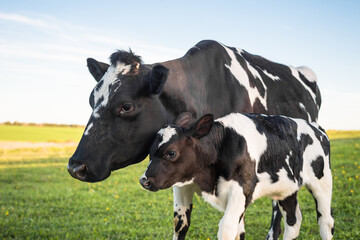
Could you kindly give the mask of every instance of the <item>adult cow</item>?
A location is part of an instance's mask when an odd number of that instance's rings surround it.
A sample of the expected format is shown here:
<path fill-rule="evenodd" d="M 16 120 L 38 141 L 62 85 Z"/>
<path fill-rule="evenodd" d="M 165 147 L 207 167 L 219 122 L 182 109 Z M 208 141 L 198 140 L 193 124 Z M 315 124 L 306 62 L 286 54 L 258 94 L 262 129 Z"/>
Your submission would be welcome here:
<path fill-rule="evenodd" d="M 105 180 L 115 170 L 140 162 L 148 155 L 150 146 L 156 134 L 163 125 L 176 121 L 184 125 L 191 122 L 206 113 L 211 113 L 218 118 L 233 112 L 273 114 L 301 118 L 311 121 L 317 120 L 321 99 L 315 75 L 309 68 L 303 67 L 296 68 L 272 62 L 259 56 L 253 55 L 243 50 L 226 46 L 215 41 L 206 40 L 198 43 L 181 58 L 157 64 L 143 64 L 140 58 L 131 52 L 119 51 L 112 54 L 110 58 L 111 64 L 102 63 L 90 58 L 87 60 L 89 71 L 98 82 L 90 95 L 90 104 L 93 111 L 76 151 L 69 161 L 68 170 L 73 177 L 82 181 L 93 182 Z M 174 239 L 184 239 L 190 223 L 193 196 L 196 186 L 188 185 L 186 186 L 174 186 L 174 204 L 175 218 Z M 276 240 L 281 231 L 280 226 L 281 215 L 277 204 L 273 204 L 273 217 L 267 238 Z"/>

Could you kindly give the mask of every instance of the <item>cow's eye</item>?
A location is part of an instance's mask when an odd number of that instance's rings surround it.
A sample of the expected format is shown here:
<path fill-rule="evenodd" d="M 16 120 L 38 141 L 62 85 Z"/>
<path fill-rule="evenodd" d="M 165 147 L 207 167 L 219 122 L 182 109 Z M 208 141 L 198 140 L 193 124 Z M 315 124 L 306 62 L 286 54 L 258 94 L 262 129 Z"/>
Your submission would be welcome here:
<path fill-rule="evenodd" d="M 176 156 L 176 152 L 174 151 L 168 151 L 166 157 L 166 158 L 170 160 L 171 159 L 172 159 Z"/>
<path fill-rule="evenodd" d="M 124 104 L 119 108 L 117 112 L 119 113 L 117 114 L 122 114 L 127 113 L 133 111 L 135 107 L 134 104 L 130 103 L 126 103 Z"/>

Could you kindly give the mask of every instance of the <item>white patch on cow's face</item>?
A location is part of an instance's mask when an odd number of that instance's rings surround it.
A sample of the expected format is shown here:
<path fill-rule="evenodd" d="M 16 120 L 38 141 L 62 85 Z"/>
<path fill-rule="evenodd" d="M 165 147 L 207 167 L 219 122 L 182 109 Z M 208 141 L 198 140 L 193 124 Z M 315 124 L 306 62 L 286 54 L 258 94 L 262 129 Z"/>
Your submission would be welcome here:
<path fill-rule="evenodd" d="M 90 130 L 93 126 L 93 123 L 90 123 L 87 127 L 84 133 L 85 137 L 86 136 L 88 135 Z"/>
<path fill-rule="evenodd" d="M 176 134 L 176 129 L 170 126 L 167 127 L 162 129 L 157 133 L 161 136 L 162 136 L 162 142 L 159 143 L 158 148 L 159 148 L 164 144 L 168 142 L 172 137 L 173 136 Z"/>
<path fill-rule="evenodd" d="M 299 70 L 298 69 L 291 66 L 289 66 L 290 69 L 292 74 L 303 86 L 310 94 L 312 96 L 313 100 L 318 107 L 319 109 L 319 107 L 316 103 L 316 97 L 315 93 L 311 90 L 311 88 L 304 83 L 301 79 L 299 74 Z"/>
<path fill-rule="evenodd" d="M 267 139 L 264 133 L 262 134 L 257 130 L 256 125 L 251 119 L 242 114 L 238 113 L 232 113 L 224 117 L 216 120 L 216 121 L 221 123 L 225 127 L 231 128 L 246 139 L 249 154 L 252 160 L 259 162 L 261 156 L 265 151 L 267 147 Z"/>
<path fill-rule="evenodd" d="M 130 71 L 131 67 L 131 65 L 125 65 L 124 63 L 118 62 L 116 66 L 111 65 L 106 72 L 99 82 L 99 83 L 102 82 L 102 84 L 99 88 L 94 91 L 94 99 L 95 107 L 93 112 L 93 116 L 96 118 L 100 117 L 100 116 L 98 112 L 100 108 L 106 106 L 108 102 L 111 90 L 110 87 L 115 83 L 119 84 L 118 85 L 117 91 L 120 86 L 121 86 L 121 81 L 122 80 L 118 79 L 118 75 L 120 74 L 124 75 Z"/>
<path fill-rule="evenodd" d="M 266 98 L 262 97 L 257 88 L 254 88 L 250 86 L 250 80 L 246 72 L 242 67 L 240 63 L 237 60 L 234 52 L 230 49 L 223 45 L 222 45 L 228 54 L 231 59 L 231 64 L 229 65 L 225 64 L 225 67 L 229 69 L 238 82 L 247 89 L 252 107 L 257 99 L 259 99 L 261 103 L 265 106 L 267 106 L 266 103 Z M 236 51 L 240 56 L 242 51 L 241 49 L 240 49 Z"/>

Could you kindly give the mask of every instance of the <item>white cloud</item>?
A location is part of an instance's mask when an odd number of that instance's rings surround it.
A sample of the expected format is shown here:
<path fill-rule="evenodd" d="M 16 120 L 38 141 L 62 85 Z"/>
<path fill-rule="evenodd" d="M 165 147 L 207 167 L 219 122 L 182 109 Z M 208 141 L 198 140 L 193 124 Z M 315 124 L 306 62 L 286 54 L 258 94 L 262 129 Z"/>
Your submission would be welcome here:
<path fill-rule="evenodd" d="M 0 42 L 0 52 L 3 58 L 7 56 L 20 58 L 22 57 L 39 59 L 53 61 L 68 61 L 80 63 L 84 62 L 86 57 L 100 58 L 100 61 L 106 61 L 112 52 L 118 49 L 122 49 L 126 50 L 130 48 L 137 54 L 141 55 L 146 63 L 160 62 L 180 57 L 187 51 L 183 50 L 147 43 L 132 39 L 124 39 L 124 37 L 120 37 L 115 34 L 110 36 L 103 34 L 96 35 L 89 29 L 62 21 L 49 17 L 47 19 L 41 18 L 34 18 L 14 13 L 4 13 L 0 12 L 0 20 L 14 22 L 42 29 L 41 33 L 36 37 L 40 40 L 32 40 L 30 43 L 25 36 L 18 38 L 19 32 L 11 36 L 5 36 Z"/>
<path fill-rule="evenodd" d="M 11 13 L 12 14 L 6 13 L 0 13 L 0 19 L 19 23 L 29 25 L 36 27 L 45 28 L 54 28 L 54 26 L 51 26 L 47 24 L 44 20 L 40 19 L 32 18 L 25 16 L 17 14 Z"/>

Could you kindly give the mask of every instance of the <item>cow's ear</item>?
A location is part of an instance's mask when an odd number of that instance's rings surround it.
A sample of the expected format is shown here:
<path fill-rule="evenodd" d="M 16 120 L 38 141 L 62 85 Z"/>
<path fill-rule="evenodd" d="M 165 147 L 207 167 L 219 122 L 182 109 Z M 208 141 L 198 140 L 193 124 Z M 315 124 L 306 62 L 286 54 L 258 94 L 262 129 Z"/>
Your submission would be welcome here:
<path fill-rule="evenodd" d="M 188 127 L 190 123 L 191 124 L 193 120 L 192 115 L 190 112 L 184 112 L 180 114 L 176 117 L 175 124 L 182 127 Z"/>
<path fill-rule="evenodd" d="M 192 135 L 193 137 L 198 139 L 203 137 L 207 135 L 210 131 L 212 127 L 214 122 L 214 118 L 212 114 L 206 114 L 197 121 L 194 126 L 192 130 Z"/>
<path fill-rule="evenodd" d="M 106 72 L 109 66 L 109 64 L 104 63 L 96 61 L 96 60 L 92 58 L 88 58 L 87 61 L 87 65 L 90 72 L 97 82 L 99 82 Z"/>
<path fill-rule="evenodd" d="M 169 70 L 164 66 L 159 64 L 154 66 L 152 70 L 144 77 L 143 82 L 143 90 L 147 93 L 151 95 L 154 94 L 159 94 L 162 90 L 167 78 Z"/>

